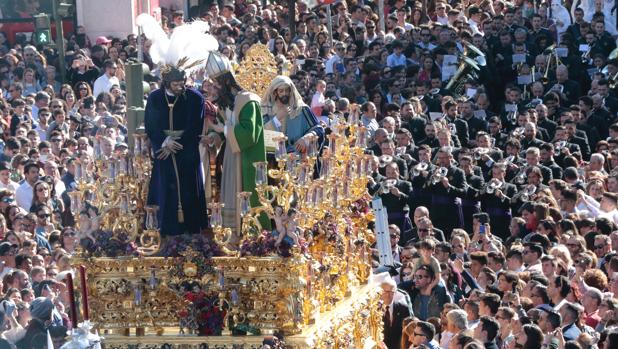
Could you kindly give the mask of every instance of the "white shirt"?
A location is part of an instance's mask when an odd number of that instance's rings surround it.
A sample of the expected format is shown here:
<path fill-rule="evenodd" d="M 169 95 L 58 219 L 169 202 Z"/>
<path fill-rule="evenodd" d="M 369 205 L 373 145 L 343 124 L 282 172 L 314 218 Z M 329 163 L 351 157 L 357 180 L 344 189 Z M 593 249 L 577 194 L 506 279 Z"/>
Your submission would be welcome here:
<path fill-rule="evenodd" d="M 475 35 L 477 34 L 484 35 L 480 30 L 478 26 L 478 23 L 471 19 L 469 19 L 468 22 L 470 28 L 474 36 Z"/>
<path fill-rule="evenodd" d="M 407 58 L 406 57 L 403 53 L 398 56 L 394 53 L 393 53 L 387 57 L 387 66 L 390 67 L 402 66 L 406 66 L 407 62 Z"/>
<path fill-rule="evenodd" d="M 28 182 L 24 180 L 22 184 L 17 188 L 15 195 L 17 205 L 29 212 L 32 205 L 33 197 L 33 188 Z"/>
<path fill-rule="evenodd" d="M 56 180 L 56 182 L 54 185 L 55 192 L 55 196 L 59 199 L 60 199 L 62 194 L 66 191 L 66 187 L 63 181 L 61 180 Z"/>
<path fill-rule="evenodd" d="M 615 209 L 611 211 L 607 212 L 601 209 L 600 204 L 597 200 L 592 197 L 588 195 L 584 195 L 584 205 L 586 210 L 590 213 L 593 218 L 606 218 L 612 222 L 618 225 L 618 210 Z"/>
<path fill-rule="evenodd" d="M 96 79 L 93 88 L 93 96 L 96 98 L 100 93 L 105 92 L 109 92 L 112 86 L 115 85 L 120 85 L 119 79 L 115 76 L 109 77 L 105 74 L 103 74 L 103 75 Z"/>
<path fill-rule="evenodd" d="M 436 15 L 436 22 L 441 23 L 439 24 L 447 25 L 449 24 L 448 17 L 449 16 L 441 17 Z"/>
<path fill-rule="evenodd" d="M 8 189 L 12 191 L 12 192 L 16 192 L 16 191 L 19 186 L 19 184 L 13 181 L 9 180 L 9 183 L 7 184 L 0 182 L 0 189 Z"/>
<path fill-rule="evenodd" d="M 343 64 L 343 58 L 342 58 L 335 54 L 329 59 L 327 61 L 325 65 L 325 73 L 327 74 L 331 74 L 335 73 L 335 64 L 339 63 Z M 341 73 L 345 73 L 345 68 L 344 66 L 344 71 Z"/>
<path fill-rule="evenodd" d="M 318 116 L 322 114 L 320 113 L 316 113 L 317 110 L 321 111 L 323 106 L 324 106 L 325 99 L 324 95 L 320 92 L 315 92 L 315 93 L 312 98 L 311 104 L 311 108 L 315 115 Z"/>

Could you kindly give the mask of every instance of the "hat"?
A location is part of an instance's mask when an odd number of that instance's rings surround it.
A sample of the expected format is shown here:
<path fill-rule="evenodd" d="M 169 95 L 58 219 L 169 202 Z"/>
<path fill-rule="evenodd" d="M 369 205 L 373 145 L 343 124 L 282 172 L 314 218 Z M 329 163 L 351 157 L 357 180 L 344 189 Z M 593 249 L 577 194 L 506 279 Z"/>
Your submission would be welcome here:
<path fill-rule="evenodd" d="M 4 256 L 8 253 L 11 248 L 18 248 L 20 247 L 16 244 L 12 244 L 9 242 L 4 242 L 0 244 L 0 256 Z"/>
<path fill-rule="evenodd" d="M 227 72 L 232 73 L 232 67 L 231 63 L 227 57 L 216 51 L 210 52 L 210 54 L 206 63 L 206 72 L 210 78 L 215 78 Z"/>
<path fill-rule="evenodd" d="M 96 39 L 96 45 L 102 45 L 107 44 L 111 42 L 111 40 L 104 36 L 98 36 Z"/>
<path fill-rule="evenodd" d="M 33 300 L 30 307 L 31 316 L 38 319 L 43 320 L 50 320 L 52 311 L 54 309 L 54 305 L 52 301 L 46 297 L 38 297 Z"/>
<path fill-rule="evenodd" d="M 114 149 L 117 150 L 124 147 L 124 148 L 128 149 L 128 145 L 127 144 L 123 142 L 120 142 L 116 144 Z"/>

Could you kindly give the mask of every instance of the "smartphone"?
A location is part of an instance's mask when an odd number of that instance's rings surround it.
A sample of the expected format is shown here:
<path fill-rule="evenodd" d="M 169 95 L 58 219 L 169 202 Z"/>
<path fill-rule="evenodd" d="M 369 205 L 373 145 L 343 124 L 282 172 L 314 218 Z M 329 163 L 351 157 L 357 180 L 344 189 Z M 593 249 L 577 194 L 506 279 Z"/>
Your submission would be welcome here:
<path fill-rule="evenodd" d="M 481 224 L 479 228 L 479 234 L 485 234 L 485 224 Z"/>

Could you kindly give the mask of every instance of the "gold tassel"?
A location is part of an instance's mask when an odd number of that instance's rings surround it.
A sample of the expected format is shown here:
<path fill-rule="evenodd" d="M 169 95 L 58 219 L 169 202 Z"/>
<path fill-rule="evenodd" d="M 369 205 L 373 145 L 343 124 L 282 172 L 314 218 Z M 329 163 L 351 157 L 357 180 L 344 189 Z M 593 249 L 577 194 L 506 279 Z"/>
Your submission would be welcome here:
<path fill-rule="evenodd" d="M 179 207 L 177 212 L 178 220 L 179 223 L 184 223 L 184 213 L 182 207 Z"/>

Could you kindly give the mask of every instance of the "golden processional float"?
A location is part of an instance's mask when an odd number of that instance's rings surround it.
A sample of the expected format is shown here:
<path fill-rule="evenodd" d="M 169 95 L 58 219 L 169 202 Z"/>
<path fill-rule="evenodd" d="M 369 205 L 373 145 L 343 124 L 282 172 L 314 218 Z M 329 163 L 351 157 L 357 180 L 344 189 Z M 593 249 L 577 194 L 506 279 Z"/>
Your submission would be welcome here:
<path fill-rule="evenodd" d="M 145 134 L 136 134 L 132 153 L 116 159 L 104 159 L 96 149 L 94 164 L 84 160 L 77 164 L 77 190 L 70 193 L 71 207 L 81 239 L 81 248 L 71 262 L 80 271 L 79 292 L 71 291 L 72 309 L 77 303 L 82 312 L 73 311 L 74 323 L 83 320 L 92 321 L 108 348 L 261 348 L 264 335 L 283 334 L 288 348 L 375 348 L 382 339 L 382 314 L 379 287 L 370 284 L 372 231 L 367 228 L 374 219 L 366 189 L 372 158 L 365 154 L 367 130 L 352 119 L 350 124 L 339 123 L 329 136 L 329 148 L 322 151 L 320 174 L 314 174 L 319 148 L 315 139 L 303 160 L 286 153 L 285 137 L 275 138 L 276 168 L 268 168 L 267 163 L 256 163 L 256 184 L 261 206 L 251 208 L 247 193 L 238 194 L 242 220 L 240 251 L 232 252 L 226 249 L 226 239 L 231 231 L 222 225 L 221 203 L 209 203 L 212 231 L 212 238 L 200 234 L 173 238 L 162 246 L 157 221 L 157 207 L 145 205 L 151 167 L 150 149 Z M 263 45 L 253 45 L 238 70 L 238 79 L 243 87 L 262 94 L 278 71 L 274 58 Z M 277 245 L 271 232 L 262 230 L 257 217 L 264 213 L 270 216 L 295 208 L 294 224 L 301 239 L 298 245 Z"/>

